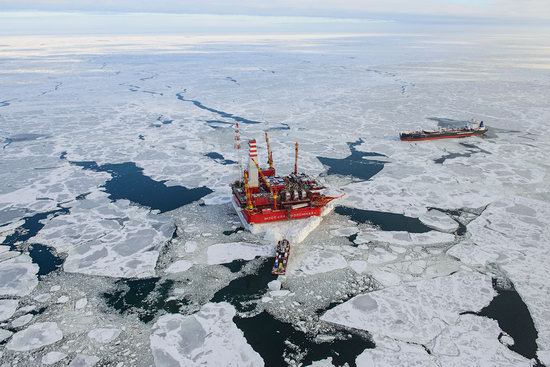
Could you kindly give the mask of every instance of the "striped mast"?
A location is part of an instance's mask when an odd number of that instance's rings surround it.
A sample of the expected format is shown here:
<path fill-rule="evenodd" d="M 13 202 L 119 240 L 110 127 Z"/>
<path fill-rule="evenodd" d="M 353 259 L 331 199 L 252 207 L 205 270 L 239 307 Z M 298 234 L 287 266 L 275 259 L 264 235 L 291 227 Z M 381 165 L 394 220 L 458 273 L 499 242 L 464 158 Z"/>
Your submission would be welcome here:
<path fill-rule="evenodd" d="M 238 165 L 237 180 L 240 181 L 243 170 L 242 168 L 241 149 L 240 130 L 240 126 L 237 122 L 234 126 L 234 147 L 237 151 Z"/>

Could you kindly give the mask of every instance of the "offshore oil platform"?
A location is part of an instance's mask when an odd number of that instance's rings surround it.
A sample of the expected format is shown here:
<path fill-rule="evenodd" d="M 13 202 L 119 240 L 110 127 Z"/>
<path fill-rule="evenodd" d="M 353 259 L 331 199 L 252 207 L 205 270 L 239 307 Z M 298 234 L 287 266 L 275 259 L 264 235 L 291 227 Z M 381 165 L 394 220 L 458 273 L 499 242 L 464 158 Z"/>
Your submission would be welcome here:
<path fill-rule="evenodd" d="M 308 174 L 298 172 L 298 143 L 295 143 L 295 156 L 293 172 L 286 176 L 280 176 L 276 174 L 268 135 L 265 131 L 265 136 L 267 151 L 267 168 L 261 168 L 258 162 L 257 144 L 255 139 L 248 140 L 248 167 L 242 171 L 242 177 L 231 184 L 233 204 L 245 225 L 301 219 L 316 216 L 322 216 L 324 207 L 337 197 L 324 195 L 321 190 L 326 189 Z M 238 123 L 235 128 L 235 148 L 240 151 L 240 134 Z"/>

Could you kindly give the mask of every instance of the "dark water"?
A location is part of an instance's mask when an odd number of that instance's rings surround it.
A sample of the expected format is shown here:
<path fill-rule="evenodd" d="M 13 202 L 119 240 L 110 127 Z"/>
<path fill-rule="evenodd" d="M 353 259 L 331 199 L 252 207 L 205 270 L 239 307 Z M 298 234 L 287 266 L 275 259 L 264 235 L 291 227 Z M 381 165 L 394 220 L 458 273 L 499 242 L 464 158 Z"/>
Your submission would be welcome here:
<path fill-rule="evenodd" d="M 348 143 L 351 153 L 347 158 L 340 159 L 325 157 L 317 157 L 320 162 L 328 168 L 327 174 L 333 175 L 351 176 L 361 180 L 368 180 L 381 171 L 384 167 L 385 162 L 374 159 L 366 159 L 366 157 L 386 157 L 382 154 L 371 152 L 361 152 L 356 150 L 355 147 L 363 143 L 362 139 L 357 140 L 359 141 Z"/>
<path fill-rule="evenodd" d="M 219 153 L 215 152 L 210 152 L 206 154 L 205 155 L 218 163 L 224 165 L 228 165 L 235 164 L 238 162 L 231 160 L 225 159 L 223 155 Z"/>
<path fill-rule="evenodd" d="M 222 265 L 229 269 L 232 273 L 236 273 L 242 270 L 242 268 L 246 265 L 248 261 L 247 260 L 237 259 L 239 260 L 235 260 L 229 263 L 221 264 Z"/>
<path fill-rule="evenodd" d="M 284 123 L 280 123 L 280 126 L 272 127 L 269 128 L 268 131 L 281 131 L 290 130 L 290 126 L 288 124 Z"/>
<path fill-rule="evenodd" d="M 207 123 L 209 127 L 216 129 L 225 128 L 230 127 L 234 125 L 234 123 L 220 120 L 206 120 L 206 124 Z"/>
<path fill-rule="evenodd" d="M 140 320 L 146 323 L 152 321 L 161 309 L 169 313 L 178 313 L 181 307 L 185 305 L 185 300 L 172 299 L 168 301 L 169 294 L 174 285 L 173 280 L 163 280 L 156 278 L 120 280 L 116 282 L 114 290 L 103 293 L 107 305 L 113 308 L 123 314 L 137 314 Z"/>
<path fill-rule="evenodd" d="M 374 348 L 375 344 L 368 339 L 352 333 L 351 337 L 345 340 L 338 340 L 316 343 L 304 333 L 296 329 L 290 324 L 279 321 L 265 311 L 257 315 L 249 318 L 241 318 L 237 316 L 233 319 L 238 328 L 242 330 L 247 341 L 255 351 L 260 354 L 267 367 L 286 366 L 287 364 L 284 360 L 285 355 L 294 355 L 298 351 L 285 342 L 289 342 L 298 347 L 299 351 L 306 352 L 302 361 L 303 365 L 308 365 L 314 361 L 332 357 L 334 365 L 341 366 L 348 362 L 349 366 L 356 367 L 355 358 L 367 348 Z"/>
<path fill-rule="evenodd" d="M 425 233 L 431 231 L 432 229 L 421 222 L 418 218 L 410 217 L 400 214 L 385 212 L 366 210 L 359 209 L 341 206 L 339 206 L 334 209 L 337 214 L 348 216 L 352 220 L 358 223 L 369 223 L 378 227 L 384 231 L 405 231 L 413 233 Z"/>
<path fill-rule="evenodd" d="M 438 117 L 429 117 L 426 119 L 437 122 L 439 127 L 446 128 L 460 128 L 468 125 L 470 122 L 466 120 L 457 120 L 448 118 Z"/>
<path fill-rule="evenodd" d="M 497 280 L 493 278 L 493 287 L 499 293 L 493 299 L 490 304 L 477 313 L 472 313 L 474 314 L 487 317 L 497 321 L 501 329 L 512 337 L 515 341 L 514 345 L 507 347 L 511 350 L 529 359 L 536 359 L 536 355 L 538 348 L 536 342 L 538 334 L 529 311 L 519 294 L 512 286 L 505 289 L 499 286 Z M 538 366 L 544 366 L 538 360 L 537 358 Z"/>
<path fill-rule="evenodd" d="M 243 227 L 238 227 L 233 230 L 229 230 L 223 231 L 223 234 L 227 236 L 229 236 L 245 230 L 245 228 Z"/>
<path fill-rule="evenodd" d="M 239 312 L 245 312 L 250 311 L 255 308 L 253 304 L 245 304 L 248 302 L 258 299 L 267 291 L 269 282 L 276 278 L 271 273 L 272 266 L 274 261 L 274 257 L 264 259 L 259 267 L 255 272 L 236 279 L 230 282 L 227 286 L 216 292 L 210 302 L 228 302 L 234 305 Z"/>
<path fill-rule="evenodd" d="M 110 199 L 114 201 L 121 199 L 127 199 L 140 205 L 159 210 L 162 212 L 170 211 L 198 200 L 212 192 L 208 187 L 202 187 L 189 189 L 182 186 L 166 186 L 164 181 L 156 181 L 143 174 L 143 169 L 137 166 L 132 162 L 99 165 L 95 162 L 91 161 L 85 161 L 81 162 L 70 162 L 80 167 L 98 172 L 108 172 L 113 177 L 103 186 L 108 194 Z"/>
<path fill-rule="evenodd" d="M 199 101 L 195 100 L 187 99 L 184 97 L 184 93 L 186 93 L 186 89 L 184 91 L 176 94 L 177 98 L 182 101 L 191 103 L 197 107 L 204 110 L 214 113 L 220 116 L 220 117 L 230 119 L 240 123 L 247 124 L 257 124 L 262 123 L 259 121 L 251 120 L 229 113 L 206 106 Z"/>
<path fill-rule="evenodd" d="M 69 213 L 69 208 L 59 208 L 59 209 L 43 213 L 39 213 L 29 217 L 24 218 L 24 223 L 11 235 L 6 238 L 1 245 L 8 245 L 12 251 L 17 250 L 17 244 L 25 242 L 38 234 L 38 232 L 46 225 L 39 222 L 51 216 L 65 215 Z M 29 255 L 34 263 L 39 266 L 38 276 L 44 276 L 58 269 L 62 266 L 64 259 L 55 255 L 55 250 L 45 245 L 35 243 L 31 243 L 29 247 Z"/>
<path fill-rule="evenodd" d="M 140 134 L 139 136 L 138 134 L 138 139 L 144 141 L 142 140 L 146 140 L 145 139 L 144 135 Z"/>

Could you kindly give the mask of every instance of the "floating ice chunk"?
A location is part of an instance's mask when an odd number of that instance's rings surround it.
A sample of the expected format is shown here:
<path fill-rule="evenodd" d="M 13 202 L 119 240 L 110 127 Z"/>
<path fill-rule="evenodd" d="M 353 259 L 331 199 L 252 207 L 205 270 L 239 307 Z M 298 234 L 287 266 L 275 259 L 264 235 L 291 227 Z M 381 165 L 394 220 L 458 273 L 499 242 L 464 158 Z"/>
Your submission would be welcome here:
<path fill-rule="evenodd" d="M 478 246 L 474 244 L 470 243 L 459 243 L 448 250 L 447 253 L 449 255 L 455 257 L 465 264 L 472 266 L 484 266 L 491 262 L 496 261 L 499 255 L 495 253 L 488 253 Z"/>
<path fill-rule="evenodd" d="M 43 356 L 41 360 L 42 364 L 47 365 L 55 364 L 56 363 L 66 358 L 67 354 L 60 352 L 52 351 Z"/>
<path fill-rule="evenodd" d="M 354 242 L 358 244 L 363 244 L 371 242 L 389 243 L 390 244 L 404 246 L 413 246 L 418 245 L 425 246 L 441 244 L 453 242 L 455 239 L 454 235 L 448 233 L 444 233 L 436 231 L 432 231 L 424 233 L 411 233 L 403 231 L 387 231 L 370 230 L 366 231 L 361 231 Z"/>
<path fill-rule="evenodd" d="M 321 360 L 312 362 L 308 367 L 334 367 L 333 363 L 332 362 L 332 358 L 328 358 Z M 358 366 L 362 366 L 360 365 L 358 364 Z"/>
<path fill-rule="evenodd" d="M 537 353 L 537 357 L 538 357 L 541 363 L 547 366 L 550 365 L 550 351 L 542 351 L 540 349 Z"/>
<path fill-rule="evenodd" d="M 94 192 L 82 200 L 76 201 L 71 208 L 70 214 L 55 217 L 49 220 L 44 227 L 32 240 L 50 246 L 61 252 L 67 252 L 67 257 L 62 268 L 67 272 L 116 277 L 131 277 L 140 278 L 154 276 L 156 264 L 162 245 L 171 239 L 174 228 L 172 219 L 164 215 L 156 214 L 136 205 L 132 205 L 126 200 L 119 200 L 112 202 L 108 199 L 107 194 L 102 192 Z M 71 237 L 71 241 L 66 240 Z"/>
<path fill-rule="evenodd" d="M 368 256 L 367 261 L 368 263 L 373 264 L 381 264 L 385 263 L 390 262 L 398 258 L 398 256 L 391 253 L 381 248 L 377 248 L 378 251 L 371 251 Z"/>
<path fill-rule="evenodd" d="M 183 272 L 189 269 L 194 265 L 191 261 L 183 260 L 178 260 L 170 265 L 165 271 L 167 273 L 176 273 Z"/>
<path fill-rule="evenodd" d="M 0 295 L 7 296 L 24 296 L 28 294 L 37 286 L 38 282 L 36 275 L 38 271 L 38 265 L 33 263 L 30 257 L 24 253 L 14 258 L 1 262 L 0 263 Z"/>
<path fill-rule="evenodd" d="M 0 300 L 0 322 L 9 319 L 15 312 L 18 306 L 18 300 Z"/>
<path fill-rule="evenodd" d="M 268 287 L 270 291 L 279 291 L 281 288 L 281 282 L 278 280 L 274 280 L 268 283 Z"/>
<path fill-rule="evenodd" d="M 372 273 L 372 275 L 375 279 L 377 281 L 383 285 L 385 287 L 389 287 L 399 285 L 401 282 L 401 278 L 397 274 L 387 271 L 381 270 L 377 270 Z"/>
<path fill-rule="evenodd" d="M 223 193 L 217 192 L 219 191 L 215 191 L 202 198 L 203 201 L 205 205 L 220 205 L 229 203 L 232 199 L 231 194 L 223 192 Z"/>
<path fill-rule="evenodd" d="M 75 309 L 81 309 L 85 308 L 88 302 L 87 298 L 85 297 L 76 301 L 75 305 Z"/>
<path fill-rule="evenodd" d="M 91 330 L 88 334 L 88 337 L 94 341 L 102 344 L 111 342 L 117 338 L 120 334 L 122 330 L 115 328 L 97 328 L 99 329 L 95 329 Z"/>
<path fill-rule="evenodd" d="M 269 294 L 270 296 L 275 297 L 281 297 L 286 296 L 290 294 L 290 291 L 288 290 L 279 290 L 275 291 L 270 291 Z"/>
<path fill-rule="evenodd" d="M 343 256 L 335 252 L 324 250 L 313 250 L 307 254 L 307 257 L 303 257 L 299 260 L 299 264 L 297 265 L 297 269 L 308 275 L 330 272 L 331 271 L 347 267 L 347 262 Z"/>
<path fill-rule="evenodd" d="M 348 301 L 329 310 L 322 316 L 322 320 L 337 324 L 360 329 L 408 342 L 421 343 L 425 344 L 434 338 L 445 328 L 447 324 L 455 322 L 461 312 L 468 311 L 477 311 L 489 304 L 495 294 L 490 277 L 482 274 L 471 272 L 458 272 L 453 275 L 408 283 L 357 296 Z"/>
<path fill-rule="evenodd" d="M 11 323 L 11 327 L 16 328 L 18 328 L 27 324 L 33 319 L 33 315 L 31 314 L 27 314 L 14 319 Z"/>
<path fill-rule="evenodd" d="M 164 315 L 154 324 L 150 338 L 151 347 L 156 366 L 186 366 L 219 365 L 240 367 L 241 366 L 264 366 L 263 361 L 258 353 L 253 350 L 244 337 L 242 331 L 238 329 L 232 320 L 236 313 L 234 307 L 227 303 L 210 303 L 203 306 L 198 313 L 186 316 L 179 314 Z"/>
<path fill-rule="evenodd" d="M 359 274 L 364 273 L 367 267 L 367 262 L 362 260 L 355 260 L 349 262 L 349 266 L 357 273 Z"/>
<path fill-rule="evenodd" d="M 69 297 L 64 295 L 65 296 L 60 296 L 56 301 L 56 303 L 61 304 L 63 304 L 69 301 Z"/>
<path fill-rule="evenodd" d="M 39 294 L 33 298 L 35 301 L 43 303 L 49 301 L 51 297 L 51 294 L 47 293 L 41 293 L 43 294 Z"/>
<path fill-rule="evenodd" d="M 13 335 L 13 332 L 12 332 L 8 330 L 0 329 L 0 343 L 1 343 Z"/>
<path fill-rule="evenodd" d="M 63 335 L 56 322 L 44 322 L 42 323 L 36 323 L 23 330 L 16 333 L 13 336 L 6 346 L 7 349 L 20 352 L 34 350 L 54 343 L 62 339 Z"/>
<path fill-rule="evenodd" d="M 367 349 L 356 358 L 356 366 L 373 367 L 399 366 L 408 367 L 438 367 L 439 365 L 435 356 L 430 356 L 422 346 L 390 339 L 383 337 L 375 337 L 376 348 L 372 349 Z"/>
<path fill-rule="evenodd" d="M 97 364 L 100 360 L 98 357 L 81 354 L 77 354 L 77 356 L 72 360 L 68 366 L 69 367 L 92 367 Z"/>
<path fill-rule="evenodd" d="M 209 265 L 216 264 L 222 264 L 231 262 L 238 259 L 251 260 L 258 256 L 273 256 L 275 252 L 275 245 L 271 244 L 257 244 L 242 242 L 235 242 L 231 243 L 222 243 L 209 246 L 207 250 L 207 262 Z"/>
<path fill-rule="evenodd" d="M 55 285 L 51 287 L 50 290 L 52 292 L 56 292 L 60 290 L 61 288 L 61 286 L 57 285 Z"/>
<path fill-rule="evenodd" d="M 359 232 L 359 228 L 355 226 L 350 226 L 352 227 L 344 227 L 335 229 L 330 231 L 330 235 L 337 237 L 348 237 L 353 235 Z"/>
<path fill-rule="evenodd" d="M 438 231 L 444 232 L 451 233 L 455 232 L 459 226 L 457 222 L 452 218 L 443 212 L 436 210 L 431 210 L 419 216 L 419 220 L 427 226 Z"/>
<path fill-rule="evenodd" d="M 455 324 L 447 327 L 435 340 L 431 349 L 433 354 L 438 355 L 442 365 L 452 367 L 473 366 L 473 365 L 501 367 L 502 366 L 522 366 L 526 367 L 531 366 L 531 361 L 510 350 L 498 340 L 498 336 L 502 332 L 498 325 L 497 321 L 483 317 L 472 315 L 462 315 Z M 478 352 L 483 350 L 483 354 Z"/>
<path fill-rule="evenodd" d="M 195 241 L 186 241 L 184 245 L 184 251 L 187 253 L 193 253 L 196 249 L 198 245 L 199 244 Z"/>

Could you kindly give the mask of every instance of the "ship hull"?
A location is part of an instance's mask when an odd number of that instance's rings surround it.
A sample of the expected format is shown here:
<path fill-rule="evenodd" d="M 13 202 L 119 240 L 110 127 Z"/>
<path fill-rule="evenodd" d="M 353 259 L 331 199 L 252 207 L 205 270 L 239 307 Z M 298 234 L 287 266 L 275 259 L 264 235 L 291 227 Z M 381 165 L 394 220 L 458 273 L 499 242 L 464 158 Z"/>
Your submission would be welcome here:
<path fill-rule="evenodd" d="M 462 133 L 458 134 L 444 134 L 431 136 L 425 135 L 427 136 L 413 136 L 415 137 L 402 136 L 399 138 L 403 141 L 417 141 L 432 140 L 449 139 L 464 138 L 474 136 L 480 136 L 484 135 L 486 131 L 481 132 Z"/>

